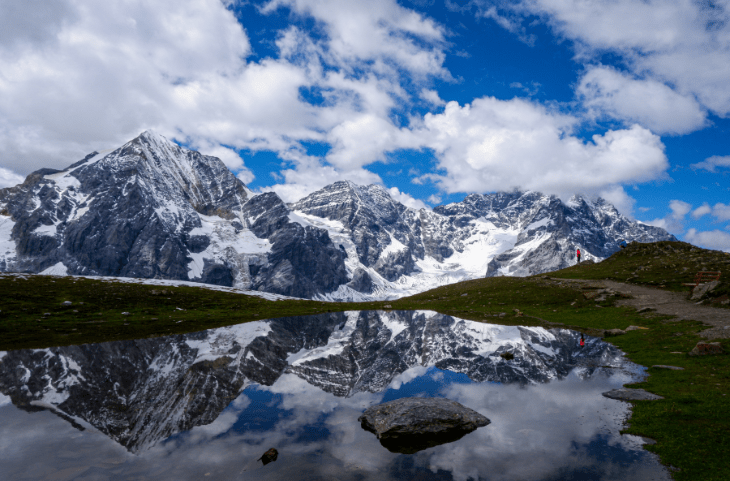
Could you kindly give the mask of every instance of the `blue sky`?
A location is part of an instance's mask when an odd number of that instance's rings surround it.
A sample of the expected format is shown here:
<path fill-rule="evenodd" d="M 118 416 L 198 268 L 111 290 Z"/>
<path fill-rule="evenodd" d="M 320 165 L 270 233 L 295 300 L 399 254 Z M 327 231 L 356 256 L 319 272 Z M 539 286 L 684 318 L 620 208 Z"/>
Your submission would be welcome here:
<path fill-rule="evenodd" d="M 0 186 L 14 185 L 40 167 L 63 168 L 89 152 L 117 146 L 150 128 L 180 143 L 218 157 L 254 191 L 275 190 L 285 201 L 293 201 L 336 180 L 383 184 L 396 199 L 414 208 L 461 200 L 468 193 L 530 188 L 567 199 L 574 193 L 604 197 L 629 216 L 667 229 L 679 238 L 706 247 L 730 251 L 730 21 L 730 2 L 630 0 L 419 0 L 278 0 L 255 2 L 228 0 L 175 0 L 108 2 L 7 0 L 0 5 Z"/>

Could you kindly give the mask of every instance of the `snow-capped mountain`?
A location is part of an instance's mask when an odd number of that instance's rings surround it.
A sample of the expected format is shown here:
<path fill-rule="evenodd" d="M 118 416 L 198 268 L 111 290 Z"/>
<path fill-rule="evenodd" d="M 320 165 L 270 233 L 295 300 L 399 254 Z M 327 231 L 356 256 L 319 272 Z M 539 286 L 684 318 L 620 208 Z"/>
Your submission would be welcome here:
<path fill-rule="evenodd" d="M 576 249 L 581 248 L 583 260 L 599 261 L 618 251 L 620 241 L 650 242 L 676 239 L 662 229 L 631 221 L 602 199 L 591 201 L 577 195 L 565 203 L 556 197 L 533 192 L 498 193 L 489 195 L 471 194 L 461 202 L 435 207 L 433 211 L 408 208 L 392 199 L 386 190 L 378 185 L 358 186 L 349 182 L 337 182 L 310 195 L 291 206 L 290 219 L 306 226 L 316 226 L 327 230 L 330 238 L 347 253 L 346 266 L 352 280 L 336 291 L 319 297 L 332 300 L 359 300 L 395 298 L 420 292 L 442 285 L 479 277 L 501 275 L 526 276 L 557 270 L 574 264 Z"/>
<path fill-rule="evenodd" d="M 531 275 L 559 269 L 574 263 L 575 249 L 580 248 L 585 259 L 601 260 L 618 250 L 620 240 L 646 242 L 675 239 L 666 231 L 629 220 L 604 200 L 590 201 L 578 196 L 565 203 L 555 197 L 533 192 L 471 194 L 463 201 L 426 210 L 411 209 L 394 200 L 381 185 L 359 186 L 349 182 L 336 182 L 288 206 L 273 192 L 255 195 L 216 158 L 185 149 L 154 133 L 148 132 L 113 151 L 92 154 L 62 171 L 46 169 L 33 173 L 19 186 L 0 190 L 0 271 L 192 280 L 299 297 L 339 300 L 392 299 L 462 280 L 498 275 Z"/>
<path fill-rule="evenodd" d="M 332 244 L 323 230 L 302 227 L 288 220 L 289 208 L 273 193 L 254 196 L 219 160 L 181 147 L 154 133 L 147 132 L 112 152 L 93 153 L 62 171 L 46 169 L 31 174 L 22 185 L 0 191 L 0 270 L 10 271 L 191 280 L 214 284 L 242 287 L 300 297 L 310 297 L 332 290 L 349 280 L 344 265 L 344 253 Z"/>
<path fill-rule="evenodd" d="M 590 376 L 599 366 L 619 366 L 623 361 L 620 351 L 596 338 L 587 338 L 585 348 L 578 347 L 579 332 L 559 329 L 491 325 L 458 319 L 428 311 L 361 311 L 259 321 L 202 332 L 159 338 L 0 353 L 0 390 L 15 406 L 28 411 L 48 409 L 82 429 L 91 425 L 131 451 L 144 450 L 175 433 L 211 423 L 249 384 L 271 385 L 284 373 L 294 374 L 322 390 L 344 398 L 360 392 L 383 392 L 400 373 L 417 366 L 431 366 L 465 374 L 475 381 L 533 384 L 561 378 L 577 367 L 581 376 Z M 511 352 L 515 358 L 507 361 L 499 354 Z"/>

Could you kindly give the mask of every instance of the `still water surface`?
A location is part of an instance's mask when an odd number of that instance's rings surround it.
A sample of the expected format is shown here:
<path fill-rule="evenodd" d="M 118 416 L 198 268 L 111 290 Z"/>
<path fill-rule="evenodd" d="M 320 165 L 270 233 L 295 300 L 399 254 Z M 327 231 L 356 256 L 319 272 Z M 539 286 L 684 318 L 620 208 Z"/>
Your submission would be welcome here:
<path fill-rule="evenodd" d="M 629 413 L 628 404 L 605 398 L 600 394 L 641 377 L 643 369 L 627 362 L 618 350 L 598 339 L 586 338 L 586 347 L 579 347 L 579 334 L 568 330 L 517 327 L 481 324 L 427 311 L 366 311 L 277 319 L 164 338 L 0 353 L 0 479 L 96 480 L 131 479 L 321 479 L 660 480 L 671 479 L 655 457 L 642 449 L 642 439 L 618 434 Z M 356 421 L 367 406 L 407 396 L 447 397 L 483 414 L 493 422 L 456 441 L 409 455 L 389 452 Z M 271 447 L 278 449 L 278 459 L 264 467 L 258 458 Z M 509 361 L 499 355 L 507 352 L 515 356 Z"/>

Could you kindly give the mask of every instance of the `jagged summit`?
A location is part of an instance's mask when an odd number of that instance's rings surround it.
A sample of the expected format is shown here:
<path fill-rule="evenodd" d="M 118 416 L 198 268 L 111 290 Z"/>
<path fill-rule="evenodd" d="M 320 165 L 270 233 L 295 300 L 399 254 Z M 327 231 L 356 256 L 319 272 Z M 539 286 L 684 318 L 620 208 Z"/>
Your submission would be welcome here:
<path fill-rule="evenodd" d="M 617 251 L 621 240 L 645 242 L 675 239 L 666 231 L 629 220 L 603 199 L 590 201 L 579 195 L 564 203 L 559 198 L 532 191 L 468 195 L 463 201 L 421 210 L 409 208 L 397 201 L 380 185 L 361 186 L 345 180 L 331 184 L 288 206 L 273 192 L 255 195 L 217 159 L 185 148 L 148 130 L 117 149 L 91 154 L 62 171 L 46 169 L 31 174 L 22 185 L 0 191 L 0 270 L 10 271 L 191 280 L 301 297 L 340 300 L 390 299 L 419 292 L 441 285 L 489 275 L 530 275 L 563 268 L 574 263 L 575 249 L 580 248 L 585 259 L 601 260 Z"/>
<path fill-rule="evenodd" d="M 149 130 L 114 151 L 91 154 L 63 171 L 41 171 L 31 175 L 20 187 L 0 190 L 0 204 L 9 215 L 3 217 L 0 226 L 0 270 L 31 272 L 192 280 L 223 285 L 239 285 L 301 297 L 310 297 L 322 292 L 331 283 L 341 283 L 345 276 L 340 253 L 326 237 L 288 221 L 288 210 L 275 194 L 255 196 L 217 159 L 182 147 Z M 304 264 L 304 258 L 319 260 L 313 268 Z M 292 249 L 292 244 L 306 244 L 306 249 Z M 318 284 L 311 278 L 328 279 Z"/>

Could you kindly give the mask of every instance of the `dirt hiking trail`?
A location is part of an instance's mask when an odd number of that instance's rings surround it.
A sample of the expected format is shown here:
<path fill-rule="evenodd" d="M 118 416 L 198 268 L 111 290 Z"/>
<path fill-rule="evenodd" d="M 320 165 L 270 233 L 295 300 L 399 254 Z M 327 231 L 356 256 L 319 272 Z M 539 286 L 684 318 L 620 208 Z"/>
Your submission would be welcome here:
<path fill-rule="evenodd" d="M 709 339 L 725 339 L 730 338 L 730 309 L 699 305 L 687 299 L 687 294 L 668 291 L 656 288 L 635 285 L 606 280 L 587 280 L 559 279 L 562 283 L 575 285 L 576 286 L 586 284 L 614 291 L 624 296 L 631 296 L 626 299 L 620 299 L 615 303 L 619 306 L 626 306 L 633 307 L 639 310 L 647 308 L 659 314 L 676 316 L 675 320 L 693 320 L 701 322 L 712 327 L 699 333 L 701 337 Z M 552 281 L 559 280 L 553 277 Z"/>

